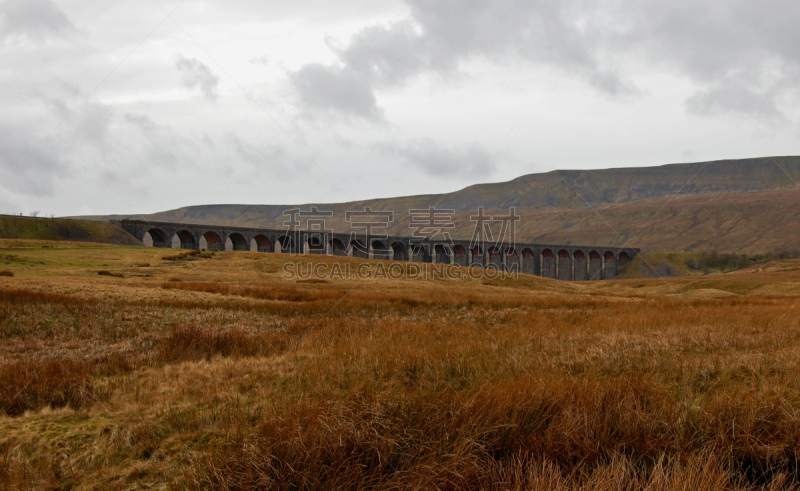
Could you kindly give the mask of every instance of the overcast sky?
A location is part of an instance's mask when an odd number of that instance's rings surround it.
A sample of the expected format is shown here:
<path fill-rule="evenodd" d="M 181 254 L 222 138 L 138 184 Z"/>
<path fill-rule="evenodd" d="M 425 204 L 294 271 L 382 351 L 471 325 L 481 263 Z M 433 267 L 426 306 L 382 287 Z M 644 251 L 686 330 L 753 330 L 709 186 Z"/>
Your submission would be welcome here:
<path fill-rule="evenodd" d="M 84 0 L 0 0 L 0 212 L 57 214 L 147 213 L 196 204 L 223 203 L 278 204 L 324 202 L 452 191 L 468 185 L 558 169 L 593 169 L 800 153 L 800 2 L 739 0 L 697 1 L 363 0 L 351 1 L 147 0 L 103 2 Z"/>

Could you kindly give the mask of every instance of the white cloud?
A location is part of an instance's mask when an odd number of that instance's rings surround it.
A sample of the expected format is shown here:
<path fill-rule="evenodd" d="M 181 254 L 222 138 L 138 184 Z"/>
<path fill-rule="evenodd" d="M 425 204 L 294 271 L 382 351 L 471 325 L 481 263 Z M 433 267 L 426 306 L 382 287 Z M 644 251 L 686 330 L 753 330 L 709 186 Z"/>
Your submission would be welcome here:
<path fill-rule="evenodd" d="M 320 202 L 448 191 L 480 181 L 509 179 L 522 174 L 559 169 L 652 165 L 691 159 L 699 160 L 796 153 L 800 139 L 796 75 L 800 67 L 800 5 L 786 1 L 715 0 L 691 2 L 479 0 L 315 1 L 301 5 L 246 0 L 185 2 L 172 14 L 179 27 L 156 7 L 129 0 L 110 2 L 31 0 L 0 0 L 0 73 L 13 89 L 0 80 L 0 103 L 4 110 L 0 148 L 0 172 L 8 172 L 30 151 L 23 164 L 0 186 L 4 206 L 76 213 L 84 206 L 97 212 L 148 212 L 207 202 L 284 203 Z M 58 129 L 69 145 L 56 136 L 41 139 L 64 119 Z"/>

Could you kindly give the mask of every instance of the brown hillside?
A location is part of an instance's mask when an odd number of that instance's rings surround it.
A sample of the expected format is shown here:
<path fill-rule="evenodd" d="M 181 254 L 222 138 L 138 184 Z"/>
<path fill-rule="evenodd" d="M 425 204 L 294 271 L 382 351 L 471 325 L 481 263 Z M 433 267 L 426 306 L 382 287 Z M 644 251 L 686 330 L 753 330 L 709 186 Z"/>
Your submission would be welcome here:
<path fill-rule="evenodd" d="M 157 221 L 282 228 L 283 211 L 291 207 L 314 207 L 335 212 L 328 225 L 335 231 L 351 231 L 343 212 L 369 206 L 374 210 L 393 210 L 396 218 L 389 231 L 393 234 L 410 234 L 408 210 L 432 207 L 457 210 L 454 236 L 471 237 L 473 226 L 468 217 L 480 207 L 490 210 L 506 210 L 512 205 L 523 218 L 518 229 L 518 240 L 571 244 L 627 245 L 658 250 L 770 253 L 800 249 L 800 235 L 796 226 L 800 175 L 800 157 L 769 157 L 765 158 L 668 165 L 655 167 L 576 171 L 559 171 L 523 176 L 508 182 L 474 185 L 453 193 L 378 199 L 336 204 L 274 205 L 209 205 L 193 206 L 137 217 Z M 104 218 L 130 218 L 124 215 Z"/>

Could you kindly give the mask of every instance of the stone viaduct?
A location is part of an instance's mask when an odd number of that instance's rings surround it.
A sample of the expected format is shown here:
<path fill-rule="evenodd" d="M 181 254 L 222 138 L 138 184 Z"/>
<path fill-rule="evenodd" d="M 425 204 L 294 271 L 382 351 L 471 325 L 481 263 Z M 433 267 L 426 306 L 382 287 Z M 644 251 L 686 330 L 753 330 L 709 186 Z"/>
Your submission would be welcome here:
<path fill-rule="evenodd" d="M 297 231 L 127 220 L 118 223 L 125 230 L 143 242 L 148 233 L 155 247 L 191 249 L 199 249 L 203 240 L 208 250 L 223 250 L 227 248 L 236 251 L 254 251 L 275 253 L 320 254 L 400 261 L 453 264 L 463 266 L 494 268 L 506 271 L 514 271 L 566 281 L 584 281 L 616 278 L 618 267 L 633 259 L 640 249 L 591 246 L 572 246 L 520 243 L 512 245 L 487 245 L 484 251 L 480 246 L 470 247 L 470 241 L 454 240 L 451 245 L 445 241 L 421 241 L 408 236 L 372 238 L 361 235 L 307 231 Z"/>

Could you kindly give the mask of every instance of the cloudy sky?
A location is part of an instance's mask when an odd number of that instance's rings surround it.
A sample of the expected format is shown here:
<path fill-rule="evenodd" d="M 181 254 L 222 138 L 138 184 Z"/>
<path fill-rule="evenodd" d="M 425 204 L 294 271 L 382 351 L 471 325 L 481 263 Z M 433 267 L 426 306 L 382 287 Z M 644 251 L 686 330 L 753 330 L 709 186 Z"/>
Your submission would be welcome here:
<path fill-rule="evenodd" d="M 605 168 L 800 153 L 800 2 L 739 0 L 671 1 L 389 0 L 318 1 L 182 0 L 0 0 L 0 212 L 56 214 L 147 213 L 195 204 L 336 202 L 367 198 L 452 191 L 474 183 L 507 180 L 521 175 L 560 169 Z"/>

